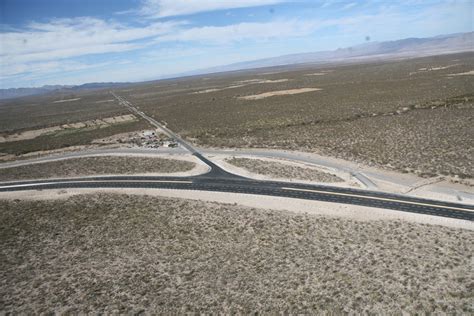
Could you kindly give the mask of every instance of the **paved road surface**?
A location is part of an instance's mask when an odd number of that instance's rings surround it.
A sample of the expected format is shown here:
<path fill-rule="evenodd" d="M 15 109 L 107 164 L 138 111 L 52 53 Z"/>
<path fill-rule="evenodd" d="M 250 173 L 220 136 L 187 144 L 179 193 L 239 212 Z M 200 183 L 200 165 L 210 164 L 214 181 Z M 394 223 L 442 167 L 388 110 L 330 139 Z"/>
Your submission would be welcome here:
<path fill-rule="evenodd" d="M 28 190 L 70 188 L 161 188 L 187 190 L 193 190 L 263 195 L 322 201 L 373 207 L 415 213 L 474 221 L 474 206 L 457 203 L 438 201 L 374 191 L 317 185 L 271 181 L 254 180 L 230 173 L 220 168 L 177 135 L 156 121 L 134 107 L 130 103 L 119 96 L 113 94 L 121 104 L 125 106 L 132 112 L 142 117 L 165 132 L 164 133 L 178 141 L 185 149 L 209 166 L 211 170 L 205 174 L 189 177 L 122 176 L 94 177 L 86 177 L 70 179 L 58 179 L 8 182 L 0 183 L 0 192 Z"/>
<path fill-rule="evenodd" d="M 207 154 L 227 154 L 235 156 L 251 156 L 269 158 L 285 159 L 295 161 L 326 167 L 346 172 L 358 180 L 367 188 L 372 189 L 376 189 L 377 185 L 368 178 L 362 173 L 358 171 L 328 160 L 314 157 L 310 157 L 284 151 L 264 150 L 242 149 L 234 150 L 204 149 L 201 151 Z"/>
<path fill-rule="evenodd" d="M 230 173 L 224 170 L 215 164 L 207 158 L 200 152 L 195 148 L 191 145 L 185 141 L 178 135 L 167 128 L 163 125 L 136 108 L 132 104 L 121 97 L 117 95 L 113 92 L 110 93 L 119 101 L 119 103 L 127 108 L 133 113 L 140 116 L 159 129 L 165 134 L 170 137 L 176 140 L 180 145 L 207 165 L 211 168 L 211 170 L 208 175 L 218 178 L 240 178 L 240 176 Z"/>
<path fill-rule="evenodd" d="M 415 185 L 416 181 L 403 178 L 392 177 L 372 171 L 365 171 L 362 173 L 358 170 L 347 167 L 344 163 L 334 162 L 333 159 L 327 159 L 303 153 L 269 149 L 212 149 L 198 148 L 199 152 L 207 156 L 216 155 L 243 156 L 261 157 L 279 159 L 284 159 L 297 162 L 301 162 L 334 169 L 354 175 L 359 175 L 358 179 L 369 189 L 377 189 L 376 184 L 371 179 L 376 179 L 399 186 L 407 187 L 407 191 Z M 107 149 L 101 148 L 53 154 L 41 157 L 0 163 L 0 168 L 7 168 L 57 160 L 101 155 L 120 154 L 126 155 L 131 154 L 160 155 L 177 154 L 175 155 L 187 154 L 189 151 L 180 147 L 174 148 L 169 148 L 163 147 L 151 149 L 135 147 L 137 148 L 111 148 Z M 443 186 L 431 189 L 436 189 L 438 193 L 459 196 L 460 198 L 474 201 L 474 193 L 456 190 Z"/>
<path fill-rule="evenodd" d="M 225 175 L 209 173 L 191 177 L 169 177 L 135 176 L 89 177 L 70 179 L 60 179 L 25 181 L 20 181 L 0 183 L 0 192 L 11 191 L 46 189 L 79 188 L 158 188 L 207 191 L 262 195 L 283 197 L 331 202 L 372 207 L 459 219 L 474 221 L 474 206 L 455 203 L 430 200 L 365 190 L 317 185 L 255 180 L 237 176 L 229 177 Z"/>

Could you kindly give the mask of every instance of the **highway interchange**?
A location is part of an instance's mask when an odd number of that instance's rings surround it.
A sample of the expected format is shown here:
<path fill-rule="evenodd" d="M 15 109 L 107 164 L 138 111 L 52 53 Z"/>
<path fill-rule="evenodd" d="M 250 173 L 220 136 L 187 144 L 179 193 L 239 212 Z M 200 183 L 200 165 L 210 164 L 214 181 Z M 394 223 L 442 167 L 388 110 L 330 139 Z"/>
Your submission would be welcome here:
<path fill-rule="evenodd" d="M 474 221 L 474 205 L 431 200 L 377 191 L 290 182 L 256 180 L 236 175 L 224 170 L 203 155 L 200 151 L 189 144 L 176 134 L 152 118 L 135 108 L 132 104 L 116 94 L 111 92 L 116 99 L 133 113 L 143 118 L 172 138 L 193 155 L 209 166 L 210 172 L 201 175 L 184 177 L 156 176 L 101 176 L 61 179 L 18 181 L 0 183 L 0 192 L 32 190 L 76 188 L 142 188 L 165 189 L 192 190 L 273 196 L 347 204 L 371 207 L 465 220 Z"/>

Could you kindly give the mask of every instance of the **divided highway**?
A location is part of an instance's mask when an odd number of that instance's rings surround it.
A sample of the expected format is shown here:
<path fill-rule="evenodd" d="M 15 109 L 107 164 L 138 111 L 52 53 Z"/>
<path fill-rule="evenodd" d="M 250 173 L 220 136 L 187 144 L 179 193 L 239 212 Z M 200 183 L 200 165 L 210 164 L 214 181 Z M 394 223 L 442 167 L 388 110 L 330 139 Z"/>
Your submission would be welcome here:
<path fill-rule="evenodd" d="M 366 206 L 422 214 L 474 221 L 474 206 L 454 203 L 423 199 L 392 194 L 347 188 L 331 187 L 319 185 L 303 184 L 274 181 L 265 181 L 249 179 L 237 176 L 230 178 L 225 175 L 214 174 L 212 171 L 206 174 L 190 177 L 123 176 L 87 177 L 80 178 L 6 182 L 0 184 L 0 192 L 31 190 L 78 188 L 136 188 L 192 190 L 221 192 L 262 195 L 312 200 Z"/>
<path fill-rule="evenodd" d="M 0 192 L 49 189 L 80 188 L 149 188 L 208 191 L 273 196 L 365 206 L 436 216 L 474 221 L 474 205 L 469 205 L 425 199 L 374 191 L 318 185 L 272 181 L 254 180 L 230 173 L 222 169 L 204 156 L 196 149 L 186 142 L 180 137 L 152 118 L 149 117 L 134 107 L 127 101 L 121 97 L 111 92 L 118 101 L 133 113 L 142 117 L 174 139 L 195 156 L 208 165 L 211 169 L 208 173 L 196 176 L 183 177 L 129 176 L 113 176 L 91 177 L 5 182 L 0 184 Z"/>

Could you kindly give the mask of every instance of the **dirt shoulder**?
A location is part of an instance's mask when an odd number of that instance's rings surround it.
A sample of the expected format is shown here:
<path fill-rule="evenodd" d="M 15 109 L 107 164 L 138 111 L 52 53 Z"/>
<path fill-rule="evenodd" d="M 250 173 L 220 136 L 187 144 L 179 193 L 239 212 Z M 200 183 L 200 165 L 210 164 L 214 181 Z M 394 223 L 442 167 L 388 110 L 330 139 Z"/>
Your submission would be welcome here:
<path fill-rule="evenodd" d="M 65 200 L 40 200 L 32 201 L 6 200 L 0 203 L 0 240 L 3 258 L 0 262 L 2 280 L 0 310 L 5 313 L 89 313 L 183 313 L 188 312 L 239 313 L 264 312 L 313 313 L 317 312 L 346 313 L 472 313 L 472 292 L 470 288 L 473 275 L 471 255 L 474 251 L 474 236 L 472 231 L 397 221 L 374 221 L 364 222 L 347 219 L 272 211 L 225 204 L 176 199 L 112 194 L 75 195 Z"/>
<path fill-rule="evenodd" d="M 302 199 L 259 195 L 191 190 L 131 188 L 74 188 L 64 189 L 36 190 L 0 192 L 0 199 L 11 200 L 64 200 L 76 195 L 104 193 L 120 194 L 188 199 L 207 202 L 227 203 L 254 208 L 269 209 L 304 214 L 342 218 L 360 221 L 389 220 L 399 220 L 422 224 L 438 225 L 447 227 L 474 230 L 474 225 L 471 221 L 415 213 L 378 208 Z"/>

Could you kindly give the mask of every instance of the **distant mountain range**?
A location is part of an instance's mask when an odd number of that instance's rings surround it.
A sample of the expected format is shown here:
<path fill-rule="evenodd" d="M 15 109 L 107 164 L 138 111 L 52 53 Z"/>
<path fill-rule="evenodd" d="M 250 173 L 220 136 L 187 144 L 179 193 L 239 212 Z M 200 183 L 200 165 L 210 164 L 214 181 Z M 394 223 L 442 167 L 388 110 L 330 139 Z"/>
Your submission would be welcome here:
<path fill-rule="evenodd" d="M 209 73 L 232 71 L 248 69 L 300 64 L 315 64 L 345 62 L 367 61 L 372 60 L 388 60 L 428 56 L 470 51 L 474 51 L 474 32 L 469 32 L 425 38 L 410 38 L 393 41 L 381 42 L 373 42 L 346 48 L 342 48 L 335 50 L 285 55 L 277 57 L 256 60 L 203 69 L 186 73 L 186 75 L 193 75 Z"/>
<path fill-rule="evenodd" d="M 88 83 L 80 85 L 46 85 L 41 87 L 29 88 L 18 88 L 0 89 L 0 99 L 6 99 L 27 96 L 44 94 L 55 91 L 58 92 L 72 92 L 76 91 L 93 90 L 104 89 L 129 85 L 130 83 L 105 82 L 103 83 Z"/>
<path fill-rule="evenodd" d="M 425 38 L 410 38 L 393 41 L 368 43 L 346 48 L 341 48 L 336 50 L 294 54 L 237 63 L 215 67 L 192 71 L 169 77 L 177 77 L 231 71 L 288 65 L 305 64 L 342 63 L 361 61 L 401 59 L 470 51 L 474 51 L 474 32 L 469 32 Z M 123 86 L 131 83 L 123 83 L 109 82 L 107 83 L 90 83 L 74 86 L 50 85 L 37 88 L 22 88 L 0 89 L 0 99 L 12 98 L 31 95 L 44 94 L 53 91 L 73 91 L 103 89 Z"/>

